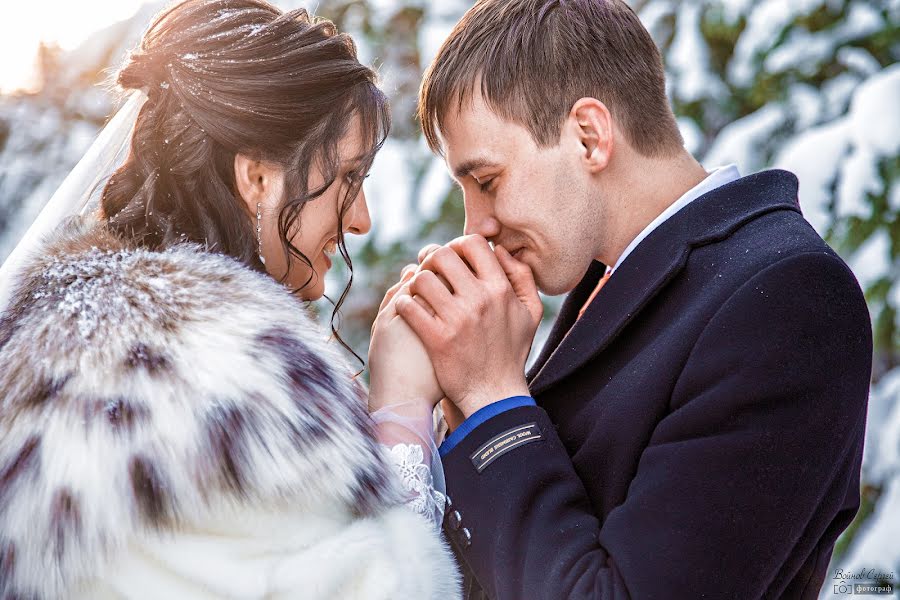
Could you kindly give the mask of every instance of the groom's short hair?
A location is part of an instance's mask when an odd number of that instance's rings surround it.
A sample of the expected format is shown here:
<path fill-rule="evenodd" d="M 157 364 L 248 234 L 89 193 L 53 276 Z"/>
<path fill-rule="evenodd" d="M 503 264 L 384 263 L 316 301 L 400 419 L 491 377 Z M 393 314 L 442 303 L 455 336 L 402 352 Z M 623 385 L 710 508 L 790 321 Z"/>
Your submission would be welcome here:
<path fill-rule="evenodd" d="M 594 97 L 605 103 L 632 146 L 644 156 L 666 156 L 682 149 L 683 142 L 665 92 L 665 74 L 659 50 L 633 10 L 621 0 L 482 0 L 466 12 L 445 41 L 424 76 L 419 97 L 418 115 L 431 150 L 441 152 L 439 132 L 449 109 L 461 109 L 478 84 L 486 104 L 501 117 L 526 127 L 540 148 L 558 144 L 563 121 L 579 97 Z"/>

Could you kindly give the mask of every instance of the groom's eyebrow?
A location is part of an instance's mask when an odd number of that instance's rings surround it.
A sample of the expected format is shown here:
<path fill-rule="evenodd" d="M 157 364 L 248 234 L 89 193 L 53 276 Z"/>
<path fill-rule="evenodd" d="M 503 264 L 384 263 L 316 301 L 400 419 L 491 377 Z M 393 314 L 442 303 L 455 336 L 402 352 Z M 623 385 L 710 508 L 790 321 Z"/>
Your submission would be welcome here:
<path fill-rule="evenodd" d="M 496 163 L 485 158 L 481 157 L 467 160 L 454 168 L 454 176 L 458 179 L 460 179 L 479 169 L 487 167 L 497 167 Z"/>

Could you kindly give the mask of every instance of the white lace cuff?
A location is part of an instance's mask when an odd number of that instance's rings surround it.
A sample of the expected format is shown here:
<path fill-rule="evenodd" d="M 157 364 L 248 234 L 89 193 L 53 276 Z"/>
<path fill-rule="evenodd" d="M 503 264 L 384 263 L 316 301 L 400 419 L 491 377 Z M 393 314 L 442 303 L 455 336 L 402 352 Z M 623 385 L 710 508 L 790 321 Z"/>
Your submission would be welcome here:
<path fill-rule="evenodd" d="M 440 530 L 446 503 L 446 496 L 435 488 L 432 467 L 425 463 L 422 445 L 401 443 L 390 447 L 384 446 L 388 451 L 393 465 L 398 472 L 408 497 L 406 505 L 414 511 L 423 516 L 438 530 Z"/>
<path fill-rule="evenodd" d="M 446 503 L 444 476 L 441 463 L 434 440 L 434 423 L 432 415 L 421 414 L 421 409 L 410 405 L 393 405 L 377 410 L 371 415 L 376 425 L 379 440 L 399 476 L 407 497 L 406 505 L 429 521 L 438 531 L 441 527 Z"/>

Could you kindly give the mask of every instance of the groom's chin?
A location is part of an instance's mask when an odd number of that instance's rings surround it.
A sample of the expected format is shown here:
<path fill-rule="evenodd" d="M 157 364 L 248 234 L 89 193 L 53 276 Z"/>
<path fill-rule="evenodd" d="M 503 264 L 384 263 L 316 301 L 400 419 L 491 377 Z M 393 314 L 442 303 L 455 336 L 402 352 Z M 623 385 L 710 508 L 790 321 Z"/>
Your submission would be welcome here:
<path fill-rule="evenodd" d="M 561 265 L 543 265 L 537 268 L 532 267 L 536 285 L 539 291 L 543 294 L 549 296 L 557 296 L 566 294 L 572 291 L 581 281 L 587 272 L 587 267 L 582 271 L 575 269 L 569 264 L 563 264 Z"/>
<path fill-rule="evenodd" d="M 571 283 L 560 277 L 561 273 L 556 273 L 556 278 L 552 272 L 550 277 L 546 277 L 543 273 L 535 272 L 534 275 L 537 288 L 542 294 L 549 296 L 556 296 L 568 293 L 572 289 L 577 285 L 578 281 Z"/>

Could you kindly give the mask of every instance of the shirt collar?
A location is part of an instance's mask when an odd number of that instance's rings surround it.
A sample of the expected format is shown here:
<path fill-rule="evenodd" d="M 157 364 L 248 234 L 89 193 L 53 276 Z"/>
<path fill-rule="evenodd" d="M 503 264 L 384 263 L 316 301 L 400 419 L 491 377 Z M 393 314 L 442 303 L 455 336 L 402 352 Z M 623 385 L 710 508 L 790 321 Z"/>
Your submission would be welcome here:
<path fill-rule="evenodd" d="M 611 268 L 607 266 L 607 273 L 617 269 L 638 244 L 660 225 L 692 201 L 709 192 L 721 186 L 741 178 L 738 168 L 735 164 L 728 164 L 714 169 L 698 184 L 686 192 L 677 200 L 669 206 L 640 232 L 625 249 L 616 262 Z"/>

